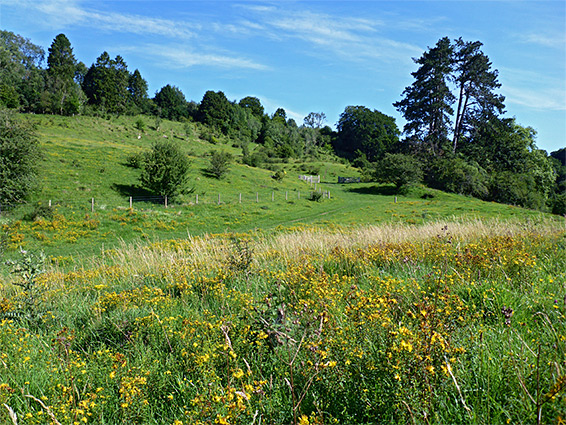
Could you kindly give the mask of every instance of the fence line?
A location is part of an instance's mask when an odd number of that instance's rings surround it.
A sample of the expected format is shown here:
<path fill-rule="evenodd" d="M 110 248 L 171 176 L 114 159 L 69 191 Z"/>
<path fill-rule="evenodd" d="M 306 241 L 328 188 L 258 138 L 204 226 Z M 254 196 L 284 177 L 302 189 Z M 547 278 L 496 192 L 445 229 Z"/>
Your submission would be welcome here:
<path fill-rule="evenodd" d="M 58 206 L 63 207 L 81 207 L 92 212 L 109 208 L 127 208 L 134 209 L 136 203 L 147 203 L 163 205 L 165 208 L 193 206 L 197 205 L 226 204 L 238 203 L 238 204 L 254 202 L 255 203 L 261 203 L 281 201 L 289 202 L 293 199 L 290 195 L 289 190 L 283 191 L 277 191 L 272 190 L 270 197 L 268 192 L 262 192 L 256 191 L 254 197 L 252 193 L 234 193 L 228 194 L 220 192 L 216 194 L 208 196 L 196 193 L 193 199 L 179 204 L 171 203 L 167 196 L 132 196 L 125 198 L 113 199 L 108 202 L 93 197 L 78 200 L 76 199 L 65 199 L 40 201 L 39 203 L 47 206 L 53 208 Z M 297 189 L 296 194 L 296 200 L 314 198 L 313 193 L 320 193 L 323 199 L 331 199 L 330 191 L 324 190 L 315 184 L 314 190 L 301 191 Z M 22 205 L 33 206 L 29 203 L 11 204 L 6 204 L 0 203 L 0 214 L 7 213 L 17 207 Z"/>

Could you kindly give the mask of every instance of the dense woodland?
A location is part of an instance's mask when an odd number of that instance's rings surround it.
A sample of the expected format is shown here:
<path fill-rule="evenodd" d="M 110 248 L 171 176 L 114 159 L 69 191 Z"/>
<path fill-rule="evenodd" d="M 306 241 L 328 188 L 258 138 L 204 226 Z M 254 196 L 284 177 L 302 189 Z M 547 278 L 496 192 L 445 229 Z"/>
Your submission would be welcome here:
<path fill-rule="evenodd" d="M 124 58 L 119 55 L 113 58 L 105 51 L 89 66 L 76 60 L 71 43 L 64 34 L 57 35 L 47 51 L 21 36 L 7 31 L 0 31 L 0 104 L 5 110 L 10 109 L 25 113 L 102 116 L 127 114 L 152 116 L 157 129 L 162 119 L 202 123 L 207 132 L 200 136 L 214 143 L 221 134 L 242 148 L 242 162 L 260 168 L 271 162 L 299 158 L 308 160 L 323 155 L 334 154 L 361 168 L 367 180 L 395 184 L 400 192 L 409 185 L 419 182 L 442 190 L 559 214 L 566 214 L 566 148 L 548 154 L 536 146 L 536 130 L 525 127 L 505 115 L 505 106 L 497 71 L 482 50 L 482 42 L 443 38 L 414 61 L 419 68 L 412 73 L 413 83 L 406 88 L 394 105 L 408 122 L 401 132 L 394 118 L 361 105 L 347 106 L 336 124 L 336 132 L 327 124 L 324 112 L 311 112 L 300 125 L 288 117 L 281 107 L 271 115 L 266 114 L 259 99 L 250 95 L 238 101 L 228 99 L 222 91 L 207 91 L 199 102 L 188 100 L 178 87 L 169 83 L 150 97 L 147 82 L 138 69 L 130 72 Z M 33 143 L 22 128 L 8 125 L 3 118 L 0 139 L 0 200 L 17 201 L 24 197 L 31 183 L 22 189 L 7 184 L 17 176 L 32 174 L 34 168 L 25 162 L 14 169 L 14 155 L 19 151 L 31 161 L 36 157 L 30 150 Z M 250 143 L 257 143 L 262 148 L 249 151 Z M 140 119 L 140 132 L 144 124 Z"/>

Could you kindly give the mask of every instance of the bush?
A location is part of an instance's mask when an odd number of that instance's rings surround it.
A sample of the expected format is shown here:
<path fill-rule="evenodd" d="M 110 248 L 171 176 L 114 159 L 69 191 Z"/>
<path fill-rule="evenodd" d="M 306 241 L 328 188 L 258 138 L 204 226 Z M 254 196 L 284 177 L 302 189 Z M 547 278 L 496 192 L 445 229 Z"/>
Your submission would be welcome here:
<path fill-rule="evenodd" d="M 41 156 L 41 151 L 32 127 L 17 118 L 13 112 L 0 108 L 0 203 L 9 204 L 21 202 L 36 185 L 37 163 Z"/>
<path fill-rule="evenodd" d="M 310 194 L 309 200 L 316 202 L 320 202 L 322 200 L 323 196 L 322 192 L 314 191 Z"/>
<path fill-rule="evenodd" d="M 141 118 L 139 118 L 136 120 L 134 125 L 136 129 L 142 132 L 144 132 L 146 127 L 146 125 L 143 119 Z"/>
<path fill-rule="evenodd" d="M 496 202 L 520 206 L 533 209 L 541 209 L 545 204 L 545 199 L 544 194 L 536 191 L 536 183 L 532 175 L 520 173 L 504 172 L 492 174 L 490 185 L 490 199 Z"/>
<path fill-rule="evenodd" d="M 33 221 L 37 220 L 41 218 L 49 220 L 53 219 L 54 212 L 53 208 L 48 205 L 36 204 L 31 212 L 30 212 L 24 216 L 24 219 L 28 221 Z"/>
<path fill-rule="evenodd" d="M 422 165 L 416 158 L 410 155 L 400 154 L 393 154 L 387 153 L 382 160 L 377 162 L 374 176 L 376 181 L 384 183 L 393 183 L 398 190 L 405 186 L 422 182 L 423 176 Z"/>
<path fill-rule="evenodd" d="M 229 170 L 229 166 L 233 158 L 231 154 L 227 152 L 223 151 L 211 151 L 210 165 L 206 171 L 211 175 L 216 178 L 220 178 L 224 176 Z"/>
<path fill-rule="evenodd" d="M 271 177 L 275 180 L 279 182 L 282 181 L 286 174 L 287 173 L 283 170 L 277 170 Z"/>
<path fill-rule="evenodd" d="M 144 160 L 144 154 L 140 153 L 136 153 L 138 154 L 133 154 L 127 157 L 126 162 L 128 166 L 137 169 L 141 168 L 142 165 Z"/>
<path fill-rule="evenodd" d="M 172 197 L 184 191 L 188 178 L 188 172 L 190 164 L 188 159 L 177 144 L 171 141 L 166 140 L 158 142 L 151 147 L 153 148 L 144 155 L 142 173 L 140 177 L 141 184 L 150 191 L 159 195 Z"/>
<path fill-rule="evenodd" d="M 489 192 L 488 187 L 488 173 L 476 163 L 469 163 L 460 158 L 451 158 L 449 159 L 442 159 L 436 160 L 428 171 L 427 182 L 430 186 L 446 191 L 461 194 L 474 196 L 480 198 L 486 198 Z"/>

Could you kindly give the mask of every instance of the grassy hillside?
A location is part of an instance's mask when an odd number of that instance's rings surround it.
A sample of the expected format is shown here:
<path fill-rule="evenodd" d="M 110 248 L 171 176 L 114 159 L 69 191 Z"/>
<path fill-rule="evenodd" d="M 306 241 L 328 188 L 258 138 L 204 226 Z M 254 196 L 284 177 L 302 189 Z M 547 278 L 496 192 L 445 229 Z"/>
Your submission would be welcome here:
<path fill-rule="evenodd" d="M 560 423 L 566 418 L 566 243 L 563 219 L 504 205 L 490 203 L 420 187 L 398 196 L 388 185 L 336 183 L 338 175 L 355 176 L 357 171 L 337 161 L 272 163 L 288 172 L 281 183 L 271 178 L 271 171 L 234 163 L 225 179 L 217 180 L 205 175 L 210 149 L 224 149 L 239 157 L 241 151 L 221 139 L 215 145 L 206 141 L 206 128 L 162 121 L 160 131 L 149 127 L 140 135 L 132 118 L 51 117 L 27 116 L 38 123 L 38 132 L 45 154 L 41 169 L 42 186 L 27 204 L 0 218 L 8 243 L 0 278 L 0 423 L 30 424 L 237 424 L 424 423 L 433 424 Z M 168 206 L 146 200 L 129 205 L 129 196 L 148 196 L 138 185 L 139 170 L 128 166 L 128 156 L 142 152 L 164 136 L 178 140 L 192 160 L 192 192 Z M 304 173 L 319 172 L 323 179 L 319 186 L 332 195 L 317 202 L 307 199 L 312 186 L 297 177 Z M 51 199 L 53 210 L 44 209 Z"/>
<path fill-rule="evenodd" d="M 16 209 L 11 216 L 16 220 L 9 225 L 4 217 L 4 229 L 8 234 L 10 248 L 44 249 L 48 255 L 64 262 L 114 246 L 120 240 L 142 239 L 152 241 L 213 233 L 265 232 L 274 229 L 291 228 L 303 225 L 339 228 L 362 224 L 401 223 L 418 224 L 449 218 L 487 218 L 537 220 L 543 216 L 539 213 L 422 188 L 397 197 L 391 187 L 372 184 L 337 184 L 337 176 L 358 176 L 357 170 L 338 161 L 289 162 L 269 165 L 288 172 L 281 183 L 273 180 L 271 171 L 241 164 L 241 149 L 222 137 L 214 144 L 202 139 L 210 139 L 209 130 L 199 124 L 162 121 L 159 125 L 147 117 L 118 117 L 106 118 L 27 115 L 23 118 L 34 122 L 45 154 L 40 169 L 41 188 L 31 197 L 29 205 Z M 191 194 L 181 197 L 167 209 L 157 201 L 148 201 L 152 195 L 139 186 L 139 170 L 129 166 L 129 157 L 146 151 L 155 142 L 166 137 L 177 141 L 191 158 Z M 236 158 L 227 177 L 220 179 L 211 178 L 206 173 L 209 152 L 214 149 L 229 151 Z M 321 174 L 322 182 L 316 187 L 330 192 L 330 198 L 317 202 L 308 200 L 312 185 L 298 179 L 299 174 Z M 47 206 L 50 200 L 53 207 L 53 217 L 43 213 L 38 206 Z M 139 131 L 135 125 L 140 118 L 145 123 L 145 131 Z M 129 209 L 129 196 L 134 197 L 133 209 Z"/>

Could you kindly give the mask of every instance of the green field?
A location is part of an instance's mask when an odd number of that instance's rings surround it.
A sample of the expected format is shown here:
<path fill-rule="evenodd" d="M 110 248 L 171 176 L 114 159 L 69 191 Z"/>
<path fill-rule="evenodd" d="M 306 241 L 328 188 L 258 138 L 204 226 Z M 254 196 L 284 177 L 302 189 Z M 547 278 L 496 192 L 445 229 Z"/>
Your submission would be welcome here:
<path fill-rule="evenodd" d="M 400 223 L 419 224 L 448 219 L 497 219 L 539 220 L 546 216 L 541 213 L 423 188 L 415 188 L 403 195 L 396 195 L 392 187 L 369 183 L 337 184 L 337 176 L 359 176 L 358 170 L 327 156 L 305 162 L 270 163 L 270 168 L 286 170 L 286 177 L 280 182 L 273 180 L 271 171 L 241 164 L 241 149 L 220 136 L 218 143 L 212 144 L 199 138 L 208 131 L 198 124 L 162 121 L 158 132 L 146 116 L 146 132 L 136 130 L 134 117 L 110 118 L 43 116 L 29 115 L 24 118 L 37 124 L 37 132 L 44 151 L 44 158 L 40 167 L 40 189 L 33 194 L 28 205 L 17 208 L 10 216 L 11 224 L 4 217 L 2 223 L 9 236 L 9 248 L 42 249 L 51 257 L 71 258 L 100 253 L 102 249 L 114 246 L 117 241 L 174 239 L 197 235 L 224 233 L 263 232 L 306 225 L 324 227 L 348 227 L 366 224 Z M 161 199 L 151 199 L 153 195 L 139 186 L 140 170 L 128 166 L 128 158 L 149 149 L 153 143 L 166 137 L 177 141 L 191 158 L 190 194 L 180 197 L 165 208 Z M 210 178 L 204 170 L 208 167 L 208 155 L 211 150 L 226 150 L 236 157 L 227 176 L 221 179 Z M 302 174 L 319 174 L 322 180 L 315 189 L 328 191 L 330 197 L 318 202 L 308 200 L 315 187 L 297 178 Z M 54 217 L 38 217 L 33 213 L 38 205 L 47 206 L 51 202 Z M 130 196 L 134 202 L 130 210 Z"/>
<path fill-rule="evenodd" d="M 356 170 L 327 155 L 312 161 L 269 164 L 287 172 L 281 183 L 270 177 L 274 172 L 240 164 L 241 150 L 222 138 L 214 145 L 199 138 L 206 131 L 194 124 L 162 122 L 159 132 L 149 127 L 139 140 L 134 118 L 112 118 L 27 116 L 38 123 L 38 134 L 45 153 L 40 174 L 42 185 L 27 204 L 14 209 L 0 219 L 7 242 L 0 275 L 0 424 L 243 424 L 521 424 L 564 423 L 566 416 L 566 237 L 564 218 L 419 187 L 397 195 L 391 187 L 371 183 L 337 184 L 337 176 L 358 176 Z M 192 160 L 191 183 L 195 190 L 169 204 L 136 200 L 147 195 L 138 185 L 139 170 L 127 166 L 129 156 L 143 151 L 165 135 L 179 141 Z M 210 149 L 225 149 L 237 157 L 226 178 L 218 180 L 205 175 Z M 317 188 L 330 192 L 330 198 L 308 200 L 313 187 L 297 177 L 314 171 L 322 176 Z M 44 209 L 51 199 L 52 211 Z"/>

